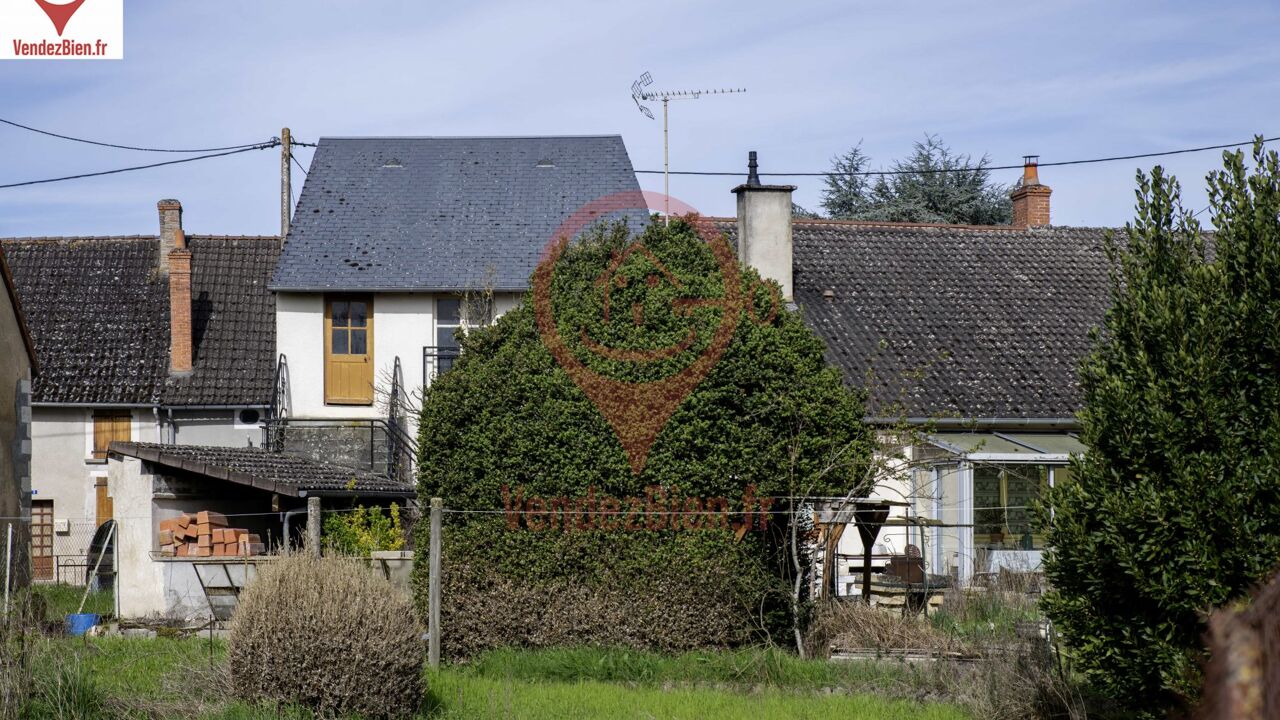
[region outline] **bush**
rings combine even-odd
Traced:
[[[626,254],[636,240],[622,227],[598,227],[564,250],[551,279],[551,302],[563,344],[593,372],[622,383],[645,383],[683,373],[715,338],[724,313],[738,314],[731,338],[710,371],[671,414],[636,473],[611,424],[543,344],[531,295],[491,326],[473,329],[461,338],[462,357],[424,392],[420,431],[420,498],[443,497],[447,509],[479,512],[447,514],[444,556],[454,566],[472,569],[454,583],[479,579],[492,585],[462,585],[467,597],[496,597],[494,588],[516,588],[535,607],[567,587],[583,598],[573,639],[596,642],[654,643],[658,646],[713,647],[759,637],[790,641],[790,594],[796,571],[787,552],[789,498],[857,493],[869,461],[872,438],[863,421],[862,399],[824,359],[824,347],[795,312],[773,308],[768,289],[754,270],[735,265],[744,306],[730,309],[701,306],[676,313],[677,300],[725,297],[727,284],[707,243],[684,220],[650,224],[639,240],[682,285],[660,282],[640,253]],[[767,532],[752,531],[736,542],[731,531],[616,530],[532,531],[491,521],[504,504],[503,488],[541,498],[644,497],[649,487],[686,498],[726,498],[738,513],[748,495],[773,501]],[[655,591],[690,597],[683,640],[644,629],[617,631],[618,620],[585,617],[583,607],[605,607],[588,598],[615,597],[640,617],[662,617],[646,605]],[[649,364],[601,356],[582,342],[587,336],[608,347],[647,350],[676,347],[680,338],[699,338],[694,346]],[[517,633],[502,625],[518,620],[501,612],[473,624],[493,638],[462,646],[488,646],[500,636],[521,644],[543,645],[539,631]],[[613,303],[633,311],[606,315],[597,279],[617,259]],[[420,606],[426,596],[424,564],[418,563],[415,584]],[[456,611],[470,617],[480,611],[463,605]]]
[[[1256,143],[1253,169],[1247,171],[1242,153],[1226,153],[1225,169],[1208,176],[1214,234],[1207,238],[1192,215],[1180,207],[1178,183],[1156,167],[1149,178],[1140,174],[1138,219],[1127,228],[1127,242],[1108,243],[1113,262],[1113,304],[1096,347],[1081,367],[1085,406],[1080,416],[1087,453],[1071,466],[1074,480],[1057,484],[1046,497],[1054,516],[1041,515],[1050,528],[1045,569],[1052,588],[1043,602],[1047,613],[1067,640],[1082,673],[1136,714],[1163,717],[1170,707],[1193,701],[1198,692],[1206,612],[1243,596],[1266,577],[1280,553],[1280,335],[1280,158]]]
[[[291,555],[260,567],[258,576],[241,595],[231,628],[227,651],[234,694],[247,701],[302,705],[323,715],[356,714],[371,718],[404,717],[417,711],[422,698],[423,643],[410,600],[376,572],[354,560]]]
[[[323,543],[327,552],[332,551],[342,555],[364,557],[375,551],[395,551],[404,548],[405,533],[401,520],[400,507],[393,502],[385,512],[381,507],[368,508],[361,505],[344,512],[332,512],[325,515],[322,530]]]

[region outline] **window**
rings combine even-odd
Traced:
[[[108,447],[112,441],[122,441],[126,442],[131,440],[131,414],[127,411],[96,411],[93,416],[93,446],[91,456],[93,460],[106,461]]]
[[[325,334],[325,402],[332,404],[371,404],[373,400],[373,299],[367,296],[334,296],[326,299]]]
[[[979,463],[974,468],[974,533],[976,546],[991,549],[1038,550],[1043,548],[1043,538],[1033,533],[1030,506],[1040,498],[1049,481],[1049,466],[1037,464],[1001,464]]]
[[[458,342],[455,336],[457,329],[463,325],[462,316],[462,301],[458,298],[438,298],[436,302],[435,331],[435,345],[424,348],[424,372],[429,374],[427,379],[446,372],[451,369],[460,352]]]

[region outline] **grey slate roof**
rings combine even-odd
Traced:
[[[1105,229],[1053,227],[1022,229],[987,227],[796,220],[793,225],[795,298],[809,326],[827,343],[829,359],[844,370],[847,380],[868,388],[868,415],[891,418],[1072,418],[1081,405],[1076,366],[1089,348],[1089,328],[1100,325],[1110,301],[1107,263],[1102,249]],[[731,238],[737,232],[732,220],[719,221]]]
[[[195,236],[187,237],[193,256],[193,310],[195,370],[191,376],[169,383],[169,300],[167,279],[155,269],[160,240],[154,236],[21,238],[0,240],[10,264],[42,370],[33,382],[33,402],[75,404],[266,405],[269,401],[275,349],[274,297],[265,287],[278,252],[278,238]]]
[[[324,291],[464,290],[488,287],[497,290],[523,290],[557,227],[582,205],[606,195],[640,191],[623,140],[617,135],[565,137],[323,138],[319,141],[272,285],[275,290]],[[633,228],[647,220],[647,212],[626,213]],[[553,167],[538,167],[547,160]]]
[[[367,495],[410,497],[416,493],[411,485],[370,473],[265,450],[261,448],[200,446],[113,442],[109,448],[112,453],[191,472],[217,479],[288,495],[301,496],[310,494],[340,497]]]

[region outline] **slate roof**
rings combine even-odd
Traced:
[[[275,346],[274,298],[265,286],[278,252],[277,238],[202,236],[187,236],[193,255],[193,310],[195,370],[191,376],[169,383],[169,301],[167,280],[155,267],[160,242],[156,236],[20,238],[0,240],[10,264],[42,370],[33,382],[33,403],[151,405],[266,405],[269,401]]]
[[[561,137],[322,138],[318,144],[271,288],[278,290],[416,291],[477,289],[525,290],[542,252],[561,223],[587,202],[615,193],[640,191],[620,135]],[[648,219],[644,210],[625,214],[634,229]]]
[[[380,475],[257,448],[243,447],[224,447],[114,442],[109,447],[111,453],[135,458],[217,479],[297,497],[312,495],[343,497],[372,496],[411,497],[416,493],[412,485],[392,480]]]
[[[843,369],[848,381],[868,387],[868,415],[883,418],[1069,419],[1079,410],[1081,398],[1075,369],[1089,347],[1089,328],[1100,325],[1110,301],[1107,263],[1103,251],[1104,228],[1022,228],[795,220],[793,226],[795,299],[810,327],[827,343],[829,359]],[[736,237],[734,220],[719,220],[719,228]]]

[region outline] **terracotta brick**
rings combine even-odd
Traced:
[[[212,555],[212,547],[197,547],[195,554],[198,557],[208,557]]]
[[[184,543],[176,546],[175,551],[175,555],[179,557],[189,557],[192,546]]]
[[[211,547],[213,544],[211,536],[207,534],[203,534],[198,536],[196,544],[200,547]]]
[[[221,527],[227,527],[227,520],[224,514],[210,511],[202,511],[197,514],[197,522],[202,525],[206,524]]]

